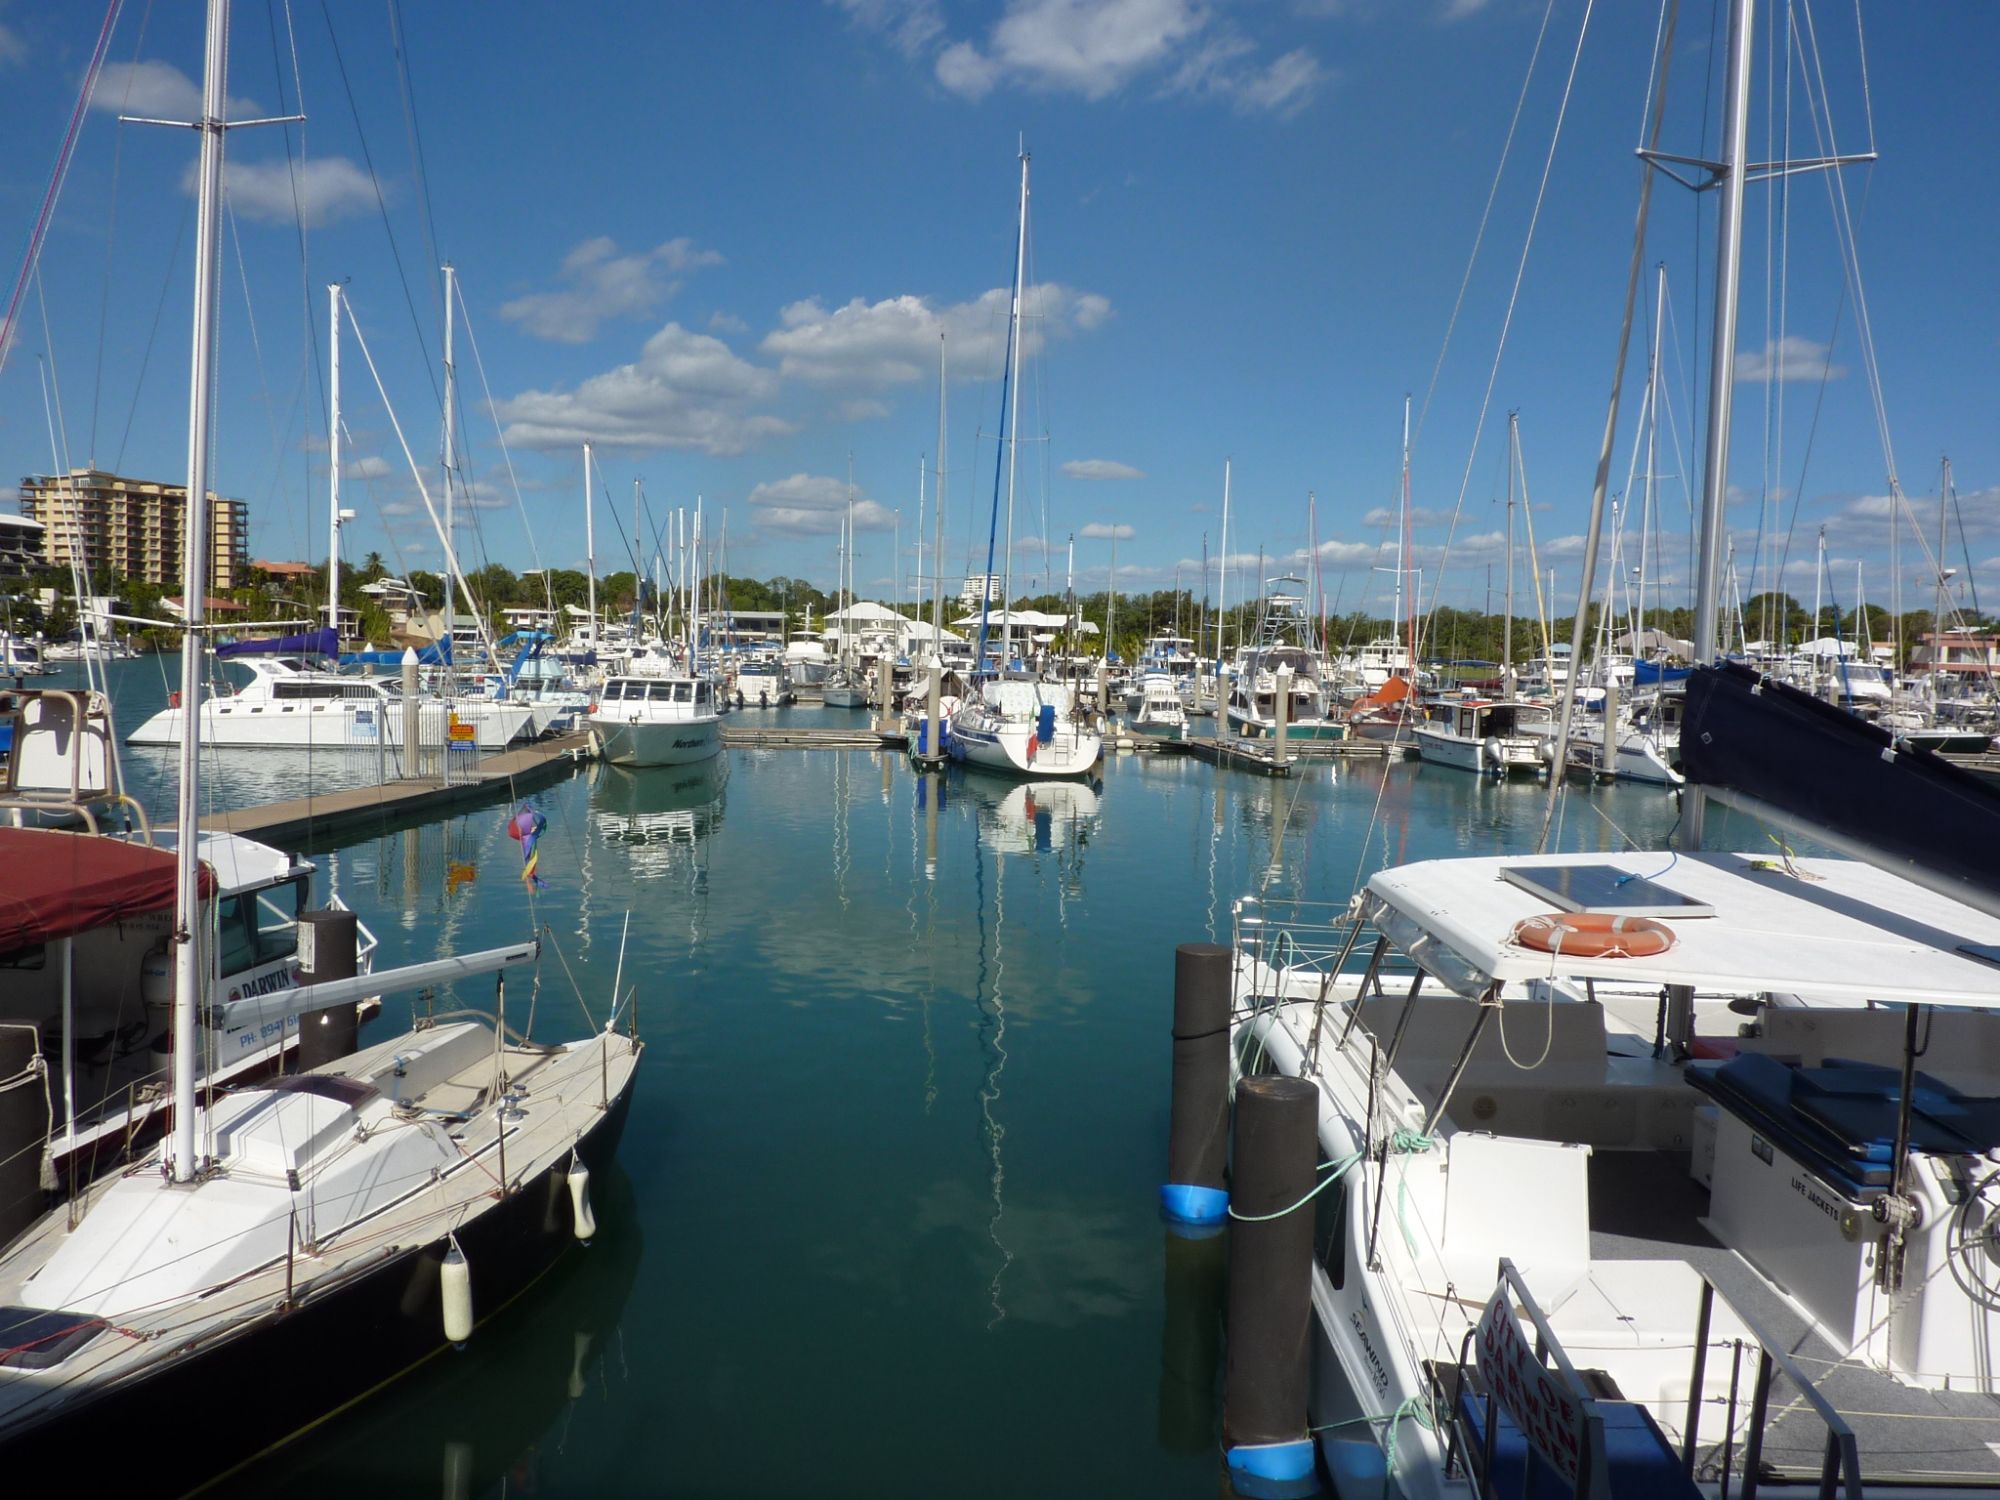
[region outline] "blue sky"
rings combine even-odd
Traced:
[[[229,91],[244,110],[306,109],[290,142],[307,211],[304,265],[282,130],[233,135],[225,246],[219,487],[250,501],[258,556],[322,557],[324,283],[341,279],[431,487],[438,448],[439,258],[455,262],[493,404],[460,328],[464,452],[478,501],[459,542],[467,563],[581,565],[580,438],[595,438],[612,505],[598,509],[600,571],[615,569],[637,478],[655,517],[700,495],[734,572],[834,580],[837,523],[852,455],[863,592],[886,593],[915,540],[920,457],[936,450],[938,328],[951,347],[947,576],[963,572],[990,505],[1020,138],[1032,151],[1032,344],[1023,391],[1016,588],[1061,587],[1064,539],[1074,533],[1080,587],[1102,587],[1116,529],[1120,588],[1197,585],[1203,538],[1219,554],[1223,464],[1234,459],[1231,594],[1318,544],[1317,574],[1342,607],[1388,608],[1386,558],[1404,392],[1423,409],[1413,474],[1423,594],[1480,606],[1501,583],[1506,411],[1518,409],[1540,561],[1569,607],[1622,307],[1656,6],[1599,0],[1588,24],[1497,373],[1487,387],[1586,10],[1582,0],[838,0],[834,3],[328,6],[238,5]],[[1880,393],[1904,493],[1934,534],[1939,455],[1951,454],[1983,604],[2000,599],[1993,201],[1973,163],[2000,155],[1989,77],[2000,12],[1940,2],[1863,5],[1865,90],[1852,4],[1764,13],[1758,39],[1759,102],[1752,153],[1818,155],[1814,119],[1843,152],[1879,148],[1882,163],[1843,174]],[[32,285],[0,385],[0,452],[14,475],[51,467],[41,371],[54,368],[69,459],[167,479],[183,475],[192,136],[114,120],[190,110],[201,47],[195,6],[126,7],[47,242],[40,292]],[[1730,518],[1748,591],[1760,527],[1808,601],[1821,525],[1843,604],[1861,562],[1871,598],[1890,594],[1888,471],[1825,176],[1793,179],[1786,236],[1774,235],[1775,193],[1751,190]],[[102,14],[18,3],[0,9],[1,214],[11,282]],[[1661,181],[1646,253],[1671,279],[1662,460],[1663,595],[1680,599],[1707,358],[1713,214]],[[380,549],[394,567],[436,567],[440,552],[356,347],[344,356],[351,552]],[[1674,51],[1664,149],[1694,155],[1718,133],[1721,33],[1710,4],[1687,4]],[[1652,291],[1648,276],[1611,487],[1626,490]],[[1929,564],[1907,530],[1897,559],[1908,608],[1929,603]],[[1466,270],[1518,97],[1522,114],[1470,276]],[[416,131],[400,83],[390,15],[399,14]],[[517,507],[495,429],[505,432],[522,493]]]

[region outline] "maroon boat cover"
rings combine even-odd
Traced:
[[[176,893],[176,859],[172,852],[99,835],[51,830],[0,828],[0,954],[88,931],[139,914],[172,909]],[[205,899],[214,892],[213,870],[204,863],[201,869],[201,893]]]

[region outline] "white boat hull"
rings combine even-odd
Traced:
[[[379,705],[364,699],[302,700],[295,703],[205,699],[201,706],[200,741],[206,749],[339,749],[402,744],[402,705]],[[530,728],[536,714],[531,704],[463,699],[453,710],[461,724],[470,724],[476,733],[472,743],[480,751],[500,751]],[[185,710],[172,706],[154,715],[128,737],[128,743],[143,745],[179,745],[185,732]]]
[[[646,720],[622,719],[601,712],[590,719],[590,733],[601,757],[610,764],[628,767],[644,767],[689,764],[714,758],[721,748],[719,719]]]
[[[1102,736],[1075,725],[1059,725],[1048,743],[1040,742],[1034,725],[1025,722],[978,725],[961,720],[953,721],[947,747],[953,758],[969,766],[1020,776],[1052,779],[1088,774],[1102,756]]]
[[[1545,742],[1537,737],[1515,736],[1476,740],[1422,726],[1415,730],[1414,735],[1422,760],[1471,772],[1495,775],[1537,774],[1546,771]]]

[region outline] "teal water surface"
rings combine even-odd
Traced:
[[[381,966],[544,934],[540,973],[509,980],[508,1019],[552,1040],[603,1022],[621,960],[648,1046],[617,1172],[598,1186],[600,1234],[467,1343],[239,1477],[240,1493],[815,1495],[1221,1494],[1209,1311],[1168,1297],[1170,1260],[1155,1204],[1164,1164],[1173,945],[1229,937],[1231,900],[1259,889],[1339,901],[1383,862],[1533,847],[1543,791],[1417,764],[1316,765],[1291,781],[1267,781],[1171,756],[1113,756],[1098,788],[1031,786],[959,771],[926,778],[888,752],[727,751],[713,771],[589,769],[530,798],[547,814],[538,897],[525,890],[504,804],[318,851],[322,890],[335,886],[382,940]],[[1661,846],[1676,818],[1675,800],[1655,789],[1619,787],[1572,795],[1563,816],[1565,847]],[[214,762],[223,794],[273,775],[241,753]],[[396,999],[372,1034],[406,1023],[410,1002]]]

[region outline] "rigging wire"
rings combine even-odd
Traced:
[[[108,193],[105,258],[100,300],[100,313],[92,396],[89,447],[92,467],[95,461],[113,268],[124,132],[121,119],[113,130],[113,151]],[[118,112],[122,117],[129,107],[130,95],[137,76],[136,70],[149,25],[152,5],[148,0],[140,22],[133,52],[133,67],[128,73]],[[4,351],[0,351],[0,360],[4,360]]]

